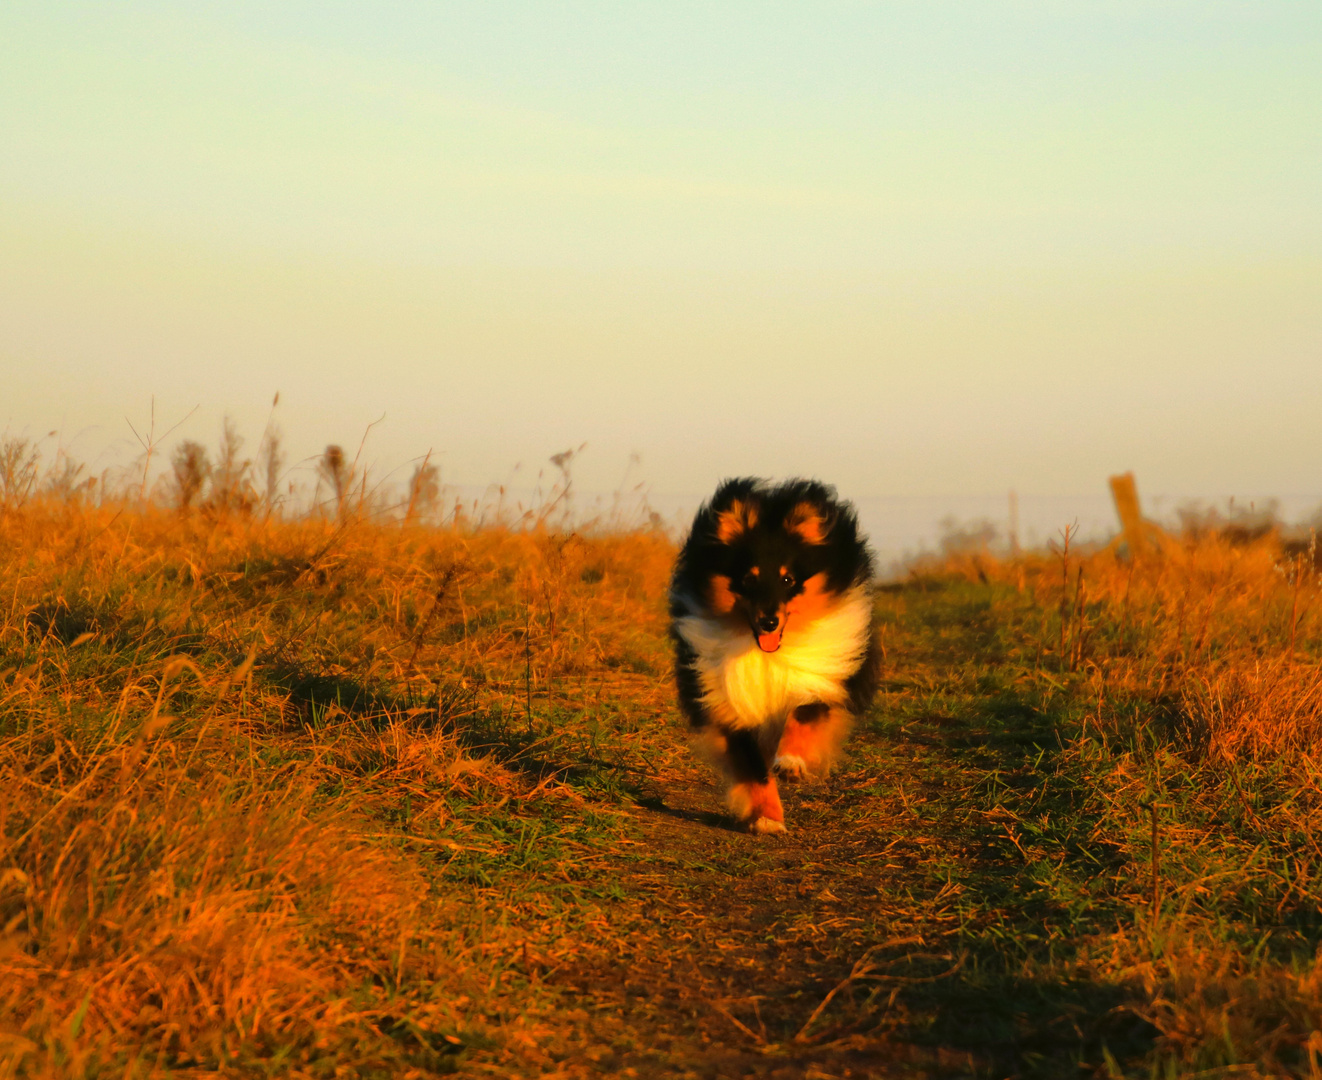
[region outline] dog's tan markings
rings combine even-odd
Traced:
[[[733,812],[751,832],[762,834],[784,832],[784,814],[774,778],[764,782],[743,782],[733,785],[728,796],[728,802]]]
[[[727,509],[718,513],[716,535],[720,543],[731,544],[746,532],[756,526],[758,518],[757,506],[736,498]]]
[[[821,511],[812,503],[805,501],[793,507],[786,519],[785,526],[787,531],[808,544],[819,545],[825,543],[829,525]]]
[[[775,772],[785,780],[805,779],[808,775],[823,775],[828,772],[848,732],[849,714],[844,710],[818,701],[796,708],[787,720],[775,756]]]
[[[756,566],[750,567],[749,573],[755,578],[760,577],[760,568]]]
[[[736,598],[730,587],[731,579],[725,575],[713,574],[709,582],[708,593],[708,604],[713,614],[720,615],[729,614],[735,606]]]
[[[796,616],[802,619],[813,619],[825,614],[839,597],[826,589],[827,575],[823,572],[811,576],[802,583],[802,591],[788,602],[785,609],[787,616]]]

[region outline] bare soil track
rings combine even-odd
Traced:
[[[572,1073],[709,1077],[984,1077],[1093,1075],[1108,1054],[1124,1056],[1151,1048],[1151,1029],[1126,1011],[1119,989],[1064,975],[1048,961],[1067,949],[1078,919],[1043,894],[1013,816],[997,812],[1006,795],[1030,794],[1043,783],[1053,749],[1051,718],[1004,684],[960,691],[961,673],[940,670],[940,657],[914,654],[893,659],[887,691],[851,741],[848,759],[831,779],[786,791],[788,836],[759,838],[734,830],[714,779],[680,747],[684,735],[675,723],[660,738],[674,743],[667,768],[637,789],[632,814],[640,842],[611,860],[627,898],[609,918],[613,946],[605,956],[549,971],[546,979],[584,1016],[588,1043],[564,1063]],[[1088,859],[1070,836],[1061,836],[1054,870]],[[931,711],[938,698],[955,707]]]

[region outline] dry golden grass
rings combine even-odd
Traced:
[[[531,931],[513,904],[457,904],[398,845],[401,835],[446,855],[467,845],[434,836],[466,801],[487,805],[553,794],[454,731],[457,721],[482,716],[491,732],[572,699],[598,699],[627,686],[635,707],[649,699],[632,672],[654,670],[668,542],[646,534],[594,538],[487,530],[477,534],[342,522],[264,520],[236,515],[192,516],[36,501],[0,514],[0,791],[0,1075],[94,1075],[116,1060],[128,1076],[184,1066],[306,1070],[441,1067],[450,1048],[500,1021],[501,963],[527,949]]]
[[[1043,678],[1075,695],[1083,737],[1066,748],[1101,820],[1129,833],[1121,848],[1134,872],[1134,925],[1088,942],[1075,960],[1086,976],[1141,985],[1146,1002],[1133,1008],[1154,1026],[1169,1076],[1238,1062],[1234,1076],[1322,1075],[1322,956],[1315,955],[1317,878],[1322,869],[1322,633],[1318,618],[1319,578],[1310,555],[1287,554],[1274,532],[1250,540],[1207,532],[1162,538],[1159,547],[1132,561],[1118,557],[1115,547],[1081,552],[1066,547],[1008,562],[978,554],[949,559],[942,572],[1016,587],[1037,613],[1036,664]],[[1159,823],[1155,898],[1149,875],[1152,814]]]
[[[1135,697],[1167,705],[1173,731],[1215,759],[1306,753],[1322,738],[1322,672],[1317,665],[1322,639],[1316,608],[1322,581],[1308,557],[1286,555],[1275,532],[1244,543],[1212,531],[1183,538],[1163,537],[1159,548],[1134,561],[1120,556],[1115,545],[1081,552],[1067,543],[1053,545],[1053,551],[1005,561],[980,553],[953,556],[936,568],[938,573],[1011,584],[1032,597],[1040,614],[1038,665],[1044,671],[1082,676],[1104,717]]]
[[[342,499],[333,519],[286,520],[206,505],[187,513],[27,497],[0,514],[0,1076],[431,1075],[457,1067],[507,1076],[564,1068],[571,1047],[606,1061],[611,1051],[587,1037],[594,1018],[540,981],[550,970],[607,971],[600,956],[632,954],[669,973],[670,948],[641,904],[621,905],[622,887],[686,889],[689,863],[671,853],[629,872],[631,780],[688,758],[674,724],[663,597],[674,545],[651,531],[569,534],[546,528],[440,529],[363,519]],[[1319,1075],[1322,969],[1315,958],[1322,873],[1318,577],[1268,535],[1243,544],[1208,532],[1125,562],[1111,549],[1018,557],[955,556],[881,599],[890,682],[881,713],[860,725],[848,788],[818,815],[825,844],[878,846],[846,867],[816,867],[829,903],[884,865],[899,884],[887,903],[978,957],[931,988],[931,1018],[1031,985],[1055,1025],[1055,990],[1078,980],[1152,1024],[1129,1075],[1185,1075],[1239,1061],[1242,1075]],[[703,866],[706,930],[720,942],[731,885]],[[671,843],[691,843],[705,818],[668,818]],[[887,854],[904,829],[915,830],[913,868]],[[1153,808],[1161,842],[1155,897],[1150,873]],[[922,1013],[925,976],[895,1005]],[[937,869],[945,875],[928,908],[922,890]],[[760,971],[749,969],[748,994],[766,991]],[[619,1038],[647,1040],[618,1020]]]

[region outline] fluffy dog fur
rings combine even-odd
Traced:
[[[795,780],[827,773],[853,718],[868,706],[877,687],[878,656],[873,629],[872,560],[851,506],[837,498],[833,489],[816,481],[792,480],[775,486],[752,477],[725,481],[698,512],[676,565],[669,594],[679,702],[707,752],[728,779],[730,808],[754,834],[785,831],[776,779]]]

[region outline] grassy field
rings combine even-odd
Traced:
[[[0,508],[0,1075],[41,1077],[554,1075],[839,1077],[1322,1076],[1322,847],[1320,632],[1311,554],[1286,558],[1271,535],[1238,546],[1216,533],[1169,542],[1139,561],[1068,551],[1004,562],[980,554],[951,558],[879,593],[886,682],[836,776],[787,795],[788,837],[762,840],[734,832],[713,779],[690,755],[669,682],[663,596],[674,545],[663,534],[439,529],[358,519],[288,521],[235,509],[182,513],[46,499]]]

